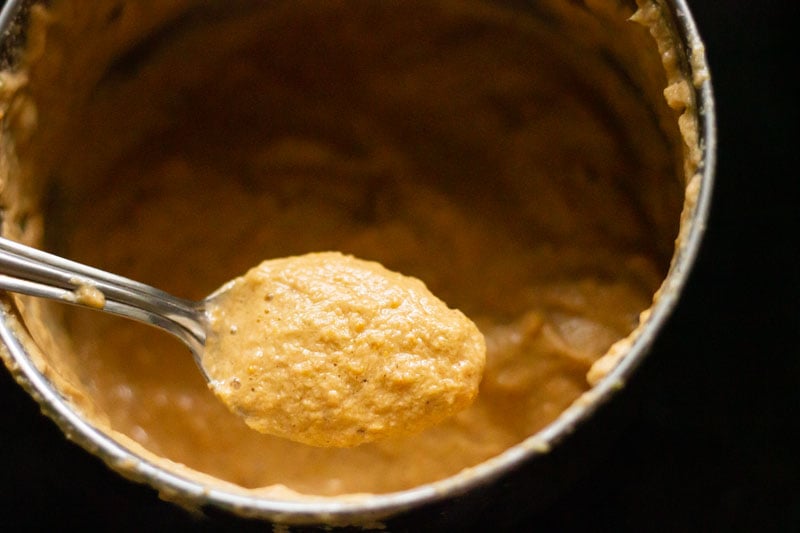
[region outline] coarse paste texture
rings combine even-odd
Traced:
[[[439,422],[469,405],[476,395],[485,363],[485,344],[482,334],[470,320],[434,296],[420,280],[389,271],[377,263],[364,261],[332,251],[264,261],[227,285],[205,306],[211,329],[201,361],[215,393],[255,430],[316,446],[353,446],[394,435],[413,433]]]
[[[18,318],[35,362],[84,418],[143,459],[212,488],[279,498],[358,497],[407,489],[458,474],[514,446],[552,422],[589,389],[588,372],[598,381],[622,355],[621,348],[646,314],[670,264],[692,167],[691,126],[677,117],[691,114],[691,91],[677,75],[672,43],[655,42],[658,14],[649,0],[639,2],[648,12],[635,23],[630,1],[518,3],[471,0],[207,2],[144,0],[94,2],[89,10],[76,1],[56,0],[33,9],[21,65],[0,76],[2,234],[197,300],[262,260],[336,249],[422,280],[432,292],[475,322],[486,340],[486,366],[477,398],[469,407],[420,432],[347,448],[321,448],[255,432],[213,395],[184,346],[156,329],[93,312],[17,296],[3,300]],[[112,465],[127,475],[137,475],[126,463]]]

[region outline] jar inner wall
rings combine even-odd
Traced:
[[[316,448],[253,432],[213,396],[184,346],[163,332],[117,318],[22,297],[13,297],[40,359],[65,397],[95,425],[146,458],[212,482],[287,497],[391,492],[442,479],[498,454],[544,427],[589,388],[586,376],[595,361],[636,327],[667,272],[678,230],[684,189],[682,143],[676,116],[661,95],[667,83],[657,48],[646,28],[628,20],[634,9],[628,2],[538,2],[523,9],[514,3],[472,0],[211,2],[97,2],[90,14],[75,8],[75,2],[54,0],[48,8],[34,7],[19,68],[5,74],[1,98],[6,111],[1,168],[3,234],[196,300],[264,259],[324,250],[340,250],[422,279],[433,293],[477,322],[487,341],[487,367],[478,399],[472,407],[421,434],[345,449]]]

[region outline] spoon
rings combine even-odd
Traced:
[[[166,330],[188,346],[207,383],[220,400],[258,431],[317,446],[348,447],[402,433],[417,432],[468,406],[476,396],[485,361],[485,342],[477,326],[458,310],[452,309],[429,292],[423,281],[385,269],[381,264],[329,251],[266,261],[199,301],[184,300],[147,285],[0,238],[0,289],[45,298],[122,316]]]
[[[155,326],[172,334],[188,346],[197,364],[207,381],[208,377],[202,365],[202,356],[207,334],[207,328],[204,310],[206,300],[198,302],[183,299],[142,283],[138,282],[23,245],[0,236],[0,289],[12,292],[59,301],[77,306],[103,311]]]

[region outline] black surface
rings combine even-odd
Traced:
[[[787,0],[694,0],[689,2],[706,43],[716,91],[720,140],[715,199],[705,245],[681,304],[627,393],[639,408],[606,454],[550,506],[532,516],[522,517],[515,530],[568,531],[800,531],[800,422],[800,345],[800,291],[798,219],[798,86],[788,74],[797,69],[792,29],[799,16],[797,3]],[[50,421],[40,416],[36,405],[4,372],[0,372],[0,514],[4,523],[31,528],[60,524],[62,529],[97,527],[104,530],[210,529],[209,523],[159,501],[151,490],[120,479],[91,456],[69,443]]]

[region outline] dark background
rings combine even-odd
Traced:
[[[585,470],[551,505],[521,519],[516,530],[569,531],[800,531],[800,420],[800,288],[798,223],[798,96],[796,51],[798,3],[788,0],[689,0],[706,46],[716,94],[719,131],[719,153],[714,200],[704,247],[677,310],[621,401],[635,402],[636,410],[601,459]],[[37,405],[0,370],[0,521],[29,528],[51,525],[139,530],[207,528],[211,525],[159,501],[151,489],[130,483],[107,470],[97,459],[67,442],[55,425],[40,415]]]

